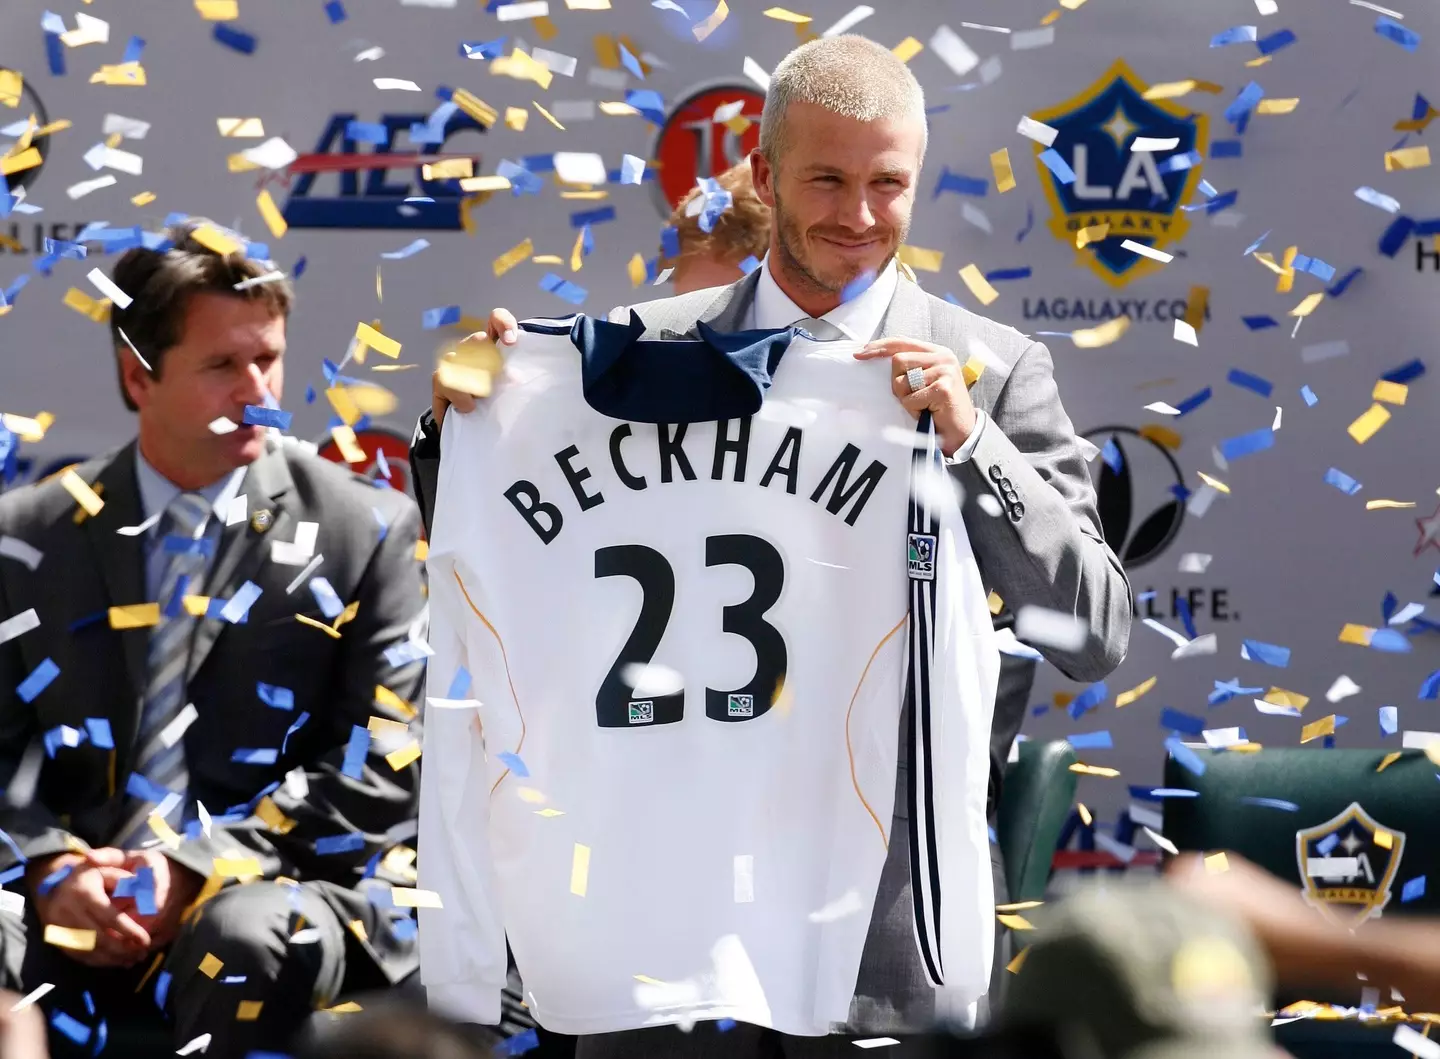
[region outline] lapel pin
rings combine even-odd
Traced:
[[[254,512],[250,518],[250,526],[254,532],[263,534],[271,528],[274,522],[273,513],[268,509],[261,509]]]

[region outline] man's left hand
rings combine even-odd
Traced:
[[[123,907],[150,935],[152,952],[161,951],[170,945],[178,932],[182,914],[196,898],[205,881],[203,877],[154,849],[132,851],[127,857],[125,869],[133,874],[148,866],[154,874],[156,912],[152,915],[141,914],[131,898],[116,899],[116,904]]]
[[[870,342],[855,354],[861,360],[889,358],[891,363],[892,391],[914,418],[923,410],[929,409],[943,454],[948,458],[965,443],[976,428],[978,416],[964,382],[961,365],[953,351],[939,345],[901,337],[891,337]],[[925,383],[919,390],[912,392],[906,375],[913,367],[923,370]]]

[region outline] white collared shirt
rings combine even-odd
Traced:
[[[819,318],[835,326],[852,341],[867,343],[878,337],[884,317],[897,288],[899,277],[897,262],[893,259],[867,289]],[[779,286],[771,273],[767,252],[747,318],[746,329],[779,330],[811,317],[797,306]],[[958,450],[944,461],[949,465],[968,462],[985,427],[987,416],[977,409],[976,427]]]

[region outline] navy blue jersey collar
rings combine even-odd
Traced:
[[[582,357],[583,392],[588,405],[607,417],[635,422],[658,423],[705,422],[745,417],[758,412],[782,358],[796,333],[795,328],[718,333],[702,321],[698,323],[699,340],[641,341],[646,326],[633,310],[628,324],[619,324],[579,315],[569,322],[568,334]],[[526,323],[524,329],[553,334],[564,333],[560,320],[550,325]]]

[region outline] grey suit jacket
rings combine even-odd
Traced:
[[[367,861],[413,825],[418,807],[418,765],[392,770],[373,742],[358,777],[340,771],[353,726],[366,727],[371,714],[409,720],[374,701],[378,684],[411,701],[420,692],[422,662],[391,667],[382,654],[423,620],[424,604],[415,546],[419,528],[416,507],[402,494],[374,487],[342,467],[287,447],[273,448],[250,467],[243,482],[252,519],[225,528],[203,594],[229,599],[248,579],[263,589],[243,623],[197,619],[188,671],[187,699],[199,713],[183,736],[191,794],[215,816],[248,806],[268,787],[278,826],[213,826],[211,836],[188,839],[169,856],[203,876],[211,877],[216,856],[255,856],[266,878],[282,875],[317,884],[344,925],[359,919],[368,938],[351,937],[393,982],[416,967],[415,946],[391,932],[389,916],[357,888]],[[99,514],[87,518],[56,478],[0,495],[0,534],[19,538],[45,553],[35,570],[10,559],[0,560],[0,619],[34,609],[41,625],[0,647],[0,826],[27,860],[65,851],[75,841],[96,847],[114,843],[127,810],[126,781],[135,765],[150,629],[111,629],[108,607],[146,602],[142,538],[115,532],[142,521],[133,442],[76,468],[105,501]],[[297,620],[297,613],[328,624],[307,586],[286,590],[301,569],[271,562],[269,542],[292,540],[301,521],[318,522],[319,570],[344,602],[358,602],[358,611],[336,639]],[[63,724],[83,731],[95,717],[109,721],[113,750],[91,741],[45,753],[43,735]],[[56,678],[28,704],[14,690],[47,657],[60,667]],[[258,698],[259,681],[293,690],[294,710],[273,709]],[[281,749],[272,765],[232,761],[237,749]],[[358,844],[341,852],[319,853],[316,840],[358,833]],[[306,792],[280,781],[296,768],[304,772]],[[0,845],[0,870],[17,862],[7,842]]]

